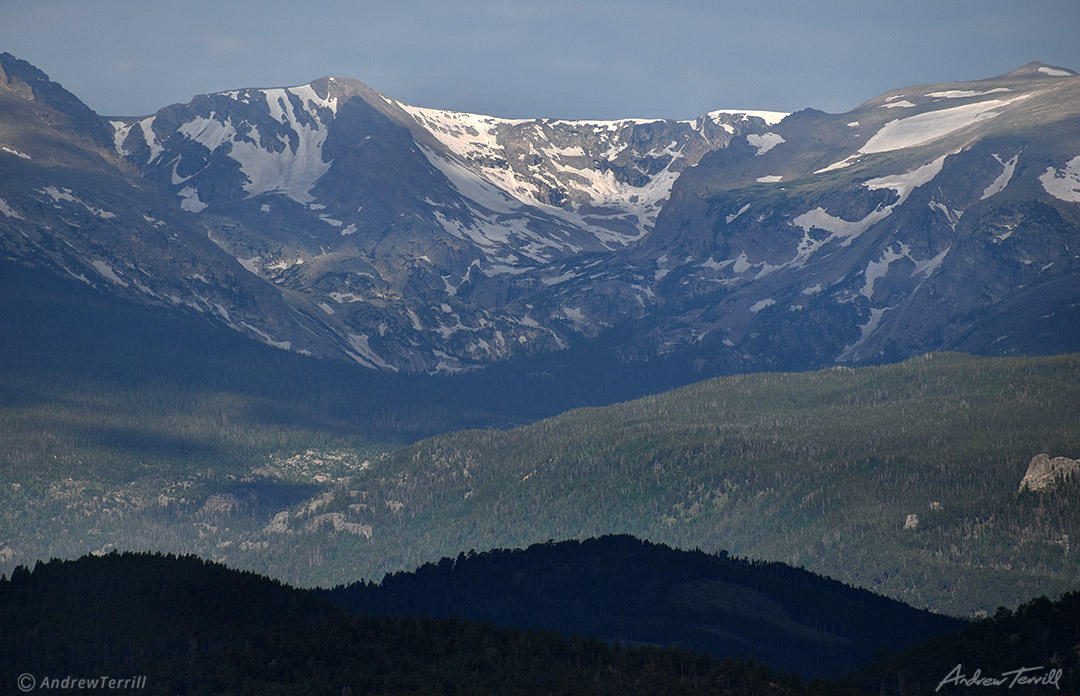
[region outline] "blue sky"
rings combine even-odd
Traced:
[[[790,111],[809,107],[844,112],[888,89],[914,84],[988,78],[1036,60],[1080,71],[1080,3],[1076,0],[909,0],[727,1],[551,0],[547,2],[503,2],[494,0],[357,2],[323,0],[243,2],[192,0],[176,4],[146,0],[0,0],[0,48],[35,64],[103,115],[143,115],[196,94],[234,88],[296,85],[326,75],[356,78],[391,96],[413,104],[514,117],[604,118],[635,117],[690,118],[720,107]]]

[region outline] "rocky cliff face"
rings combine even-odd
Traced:
[[[406,105],[353,80],[326,78],[295,88],[238,90],[202,96],[144,118],[101,120],[33,67],[6,57],[0,154],[3,242],[6,252],[160,306],[189,308],[271,344],[387,370],[450,372],[587,343],[600,343],[628,362],[669,356],[708,373],[875,362],[943,348],[989,353],[1065,351],[1080,349],[1078,254],[1080,223],[1080,79],[1073,72],[1036,63],[989,81],[911,87],[887,93],[846,114],[717,111],[689,121],[633,119],[602,122],[503,119]]]
[[[1033,491],[1042,491],[1054,489],[1063,482],[1073,478],[1080,470],[1080,460],[1063,457],[1050,458],[1046,453],[1040,453],[1032,459],[1018,489],[1020,493],[1026,490]]]

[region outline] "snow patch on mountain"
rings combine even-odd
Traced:
[[[179,135],[206,148],[212,157],[218,152],[237,162],[245,178],[242,186],[248,198],[267,193],[279,193],[305,205],[313,200],[310,190],[333,164],[324,160],[322,150],[328,133],[327,122],[337,111],[338,99],[320,97],[309,84],[297,87],[229,92],[221,95],[251,106],[264,105],[272,120],[284,128],[273,135],[261,133],[257,125],[246,118],[234,122],[233,116],[212,110],[181,123],[175,130]],[[153,131],[156,115],[136,122],[112,121],[114,143],[120,155],[129,156],[132,148],[125,145],[132,130],[137,126],[150,151],[146,164],[153,164],[165,149]],[[201,212],[209,204],[199,199],[198,180],[178,191],[182,208],[190,212]],[[182,163],[180,154],[165,166],[172,166],[170,180],[173,186],[185,184],[201,172],[182,176],[177,172]]]
[[[156,116],[150,116],[134,124],[138,126],[145,142],[151,151],[147,163],[153,162],[164,150],[164,146],[158,142],[157,137],[152,128]],[[126,155],[125,151],[119,154]]]
[[[903,259],[910,261],[913,265],[911,276],[922,275],[927,278],[934,273],[941,264],[950,250],[947,248],[930,259],[918,259],[912,256],[910,247],[906,243],[898,242],[895,251],[892,244],[884,250],[878,260],[869,261],[864,272],[864,286],[858,293],[868,299],[873,299],[875,282],[889,273],[890,268],[894,263]]]
[[[630,144],[620,141],[620,134],[626,127],[656,122],[645,119],[627,119],[616,121],[548,121],[512,119],[418,107],[398,102],[392,102],[407,113],[456,157],[449,159],[428,148],[421,148],[425,155],[451,181],[461,194],[493,212],[510,213],[525,204],[537,207],[596,233],[608,244],[624,245],[628,241],[623,234],[613,234],[603,225],[578,216],[567,217],[577,206],[570,204],[570,209],[552,205],[540,197],[540,182],[556,190],[566,188],[598,207],[615,207],[626,211],[620,216],[637,215],[640,236],[653,226],[659,205],[669,194],[675,175],[666,169],[654,176],[643,186],[634,187],[618,181],[609,169],[597,167],[597,160],[611,161]],[[597,133],[604,152],[588,154],[579,144],[560,146],[552,145],[551,133],[585,131]],[[537,162],[525,168],[512,166],[505,142],[500,142],[500,133],[505,133],[507,138],[524,143]],[[658,155],[668,154],[674,161],[681,153],[666,150]]]
[[[426,157],[452,181],[461,194],[495,213],[510,213],[528,204],[594,235],[607,249],[619,248],[647,234],[654,227],[657,216],[681,171],[695,161],[687,160],[686,147],[694,148],[695,156],[700,156],[700,136],[709,140],[716,135],[706,132],[707,119],[733,134],[732,117],[757,117],[776,124],[786,113],[721,110],[688,122],[638,118],[597,121],[504,119],[490,116],[419,107],[387,99],[388,103],[402,110],[446,149],[438,152],[421,147]],[[778,134],[769,134],[755,143],[762,153],[784,141]],[[656,132],[672,133],[670,139],[654,140]],[[646,172],[637,161],[644,158],[653,168]]]
[[[71,190],[66,188],[60,189],[54,186],[48,186],[38,191],[49,196],[57,203],[62,201],[80,205],[93,215],[103,220],[116,219],[116,214],[91,205],[74,195]]]
[[[464,197],[471,200],[490,211],[498,213],[513,213],[521,207],[522,201],[507,194],[504,189],[499,187],[465,164],[442,156],[427,147],[420,146],[421,151],[428,159],[450,182],[453,187]]]
[[[100,260],[94,260],[90,263],[98,273],[108,280],[123,287],[128,287],[128,283],[126,282],[118,276],[110,265],[104,261]]]
[[[734,261],[733,266],[733,272],[740,275],[754,266],[749,261],[748,256],[744,250]]]
[[[761,156],[768,152],[778,145],[784,143],[785,139],[780,135],[775,133],[768,132],[763,134],[751,134],[746,136],[748,142],[753,146],[757,148],[756,156]]]
[[[588,319],[580,307],[563,306],[561,309],[563,316],[572,323],[579,329],[587,327],[588,323]]]
[[[21,220],[25,218],[8,204],[4,199],[0,198],[0,213],[7,217]]]
[[[888,122],[859,149],[859,153],[868,154],[886,152],[925,144],[941,138],[964,128],[999,115],[999,109],[1020,100],[1025,99],[1030,95],[1022,95],[1009,100],[993,99],[924,113],[909,117]]]
[[[983,91],[971,90],[948,90],[928,93],[926,96],[932,98],[939,98],[950,99],[978,97],[998,93],[1009,92],[1013,90],[1003,87]]]
[[[579,277],[579,274],[571,270],[572,271],[567,271],[557,276],[547,277],[542,277],[541,282],[548,286],[560,284],[573,279]]]
[[[872,226],[889,215],[892,211],[891,207],[879,207],[860,220],[848,221],[828,213],[820,206],[793,219],[792,223],[804,230],[804,236],[797,247],[795,263],[800,264],[829,242],[839,239],[842,246],[846,246]],[[811,234],[811,230],[816,228],[829,232],[830,236],[824,239],[816,239]]]
[[[211,111],[209,117],[197,117],[191,121],[183,124],[176,131],[187,138],[203,145],[212,152],[216,150],[225,142],[231,141],[236,136],[236,130],[230,121],[219,120],[215,112]]]
[[[520,124],[527,121],[522,120],[504,119],[484,115],[412,106],[401,102],[392,102],[397,106],[409,114],[423,127],[431,133],[449,150],[465,160],[481,157],[485,158],[502,154],[502,149],[497,140],[497,130],[499,126]]]
[[[280,151],[262,146],[259,129],[245,121],[243,136],[230,118],[221,119],[212,111],[208,117],[199,117],[181,126],[177,131],[213,152],[227,146],[226,155],[238,162],[247,180],[242,186],[249,198],[266,193],[281,193],[300,203],[308,203],[315,199],[310,193],[316,182],[329,170],[332,163],[324,161],[322,150],[328,131],[320,115],[322,108],[336,113],[337,99],[323,99],[308,85],[298,87],[262,90],[271,118],[289,128],[297,137],[295,142],[289,137]],[[298,113],[293,97],[298,98],[303,113]]]
[[[369,336],[363,333],[357,334],[351,332],[348,336],[349,343],[355,352],[348,353],[356,362],[369,367],[375,367],[396,372],[398,368],[385,361],[382,357],[371,348],[369,344]]]
[[[1003,171],[990,185],[985,188],[980,200],[985,200],[998,193],[1006,187],[1014,174],[1018,159],[1019,153],[1006,162],[1002,160],[998,154],[993,154],[994,159],[1003,166]]]
[[[776,301],[772,298],[766,298],[756,302],[748,309],[752,313],[757,313],[768,307],[775,305]]]
[[[291,350],[291,341],[278,341],[274,339],[267,333],[257,328],[246,322],[241,322],[241,326],[242,326],[255,334],[265,343],[270,346],[284,350]]]
[[[198,213],[205,209],[208,205],[199,199],[198,192],[193,186],[186,186],[177,193],[182,200],[180,204],[182,209],[194,213]]]
[[[727,115],[742,116],[744,119],[749,118],[760,118],[769,126],[775,125],[779,123],[791,113],[787,112],[782,112],[758,110],[721,109],[708,112],[707,116],[714,118],[720,115]]]
[[[869,262],[864,272],[865,282],[860,294],[869,299],[873,297],[875,281],[886,275],[892,263],[908,256],[911,249],[905,243],[898,243],[899,251],[893,251],[892,245],[884,250],[879,260]]]
[[[817,170],[815,170],[814,174],[820,174],[845,168],[850,166],[860,159],[861,155],[857,153],[856,154]]]
[[[725,218],[726,223],[730,224],[736,219],[744,213],[750,208],[750,204],[746,203],[735,213],[727,215]]]
[[[941,170],[948,155],[944,155],[927,164],[900,174],[883,176],[862,183],[870,190],[893,189],[897,195],[897,200],[886,206],[880,205],[860,220],[848,221],[830,214],[820,207],[811,210],[793,219],[791,223],[804,229],[804,235],[797,248],[795,258],[789,263],[800,266],[817,251],[830,242],[838,240],[842,246],[847,246],[872,226],[884,219],[905,202],[914,189],[932,181]],[[810,233],[815,228],[830,232],[830,237],[819,239]]]
[[[1039,177],[1041,183],[1045,191],[1056,198],[1069,202],[1080,202],[1080,156],[1076,156],[1067,162],[1064,169],[1060,170],[1050,167]]]
[[[870,308],[870,317],[867,322],[860,327],[860,338],[854,343],[846,347],[838,357],[840,361],[849,359],[856,350],[866,343],[866,342],[878,328],[885,313],[894,307],[885,307],[883,308]]]
[[[877,190],[885,188],[893,189],[899,195],[899,200],[889,207],[893,208],[897,207],[903,203],[914,189],[932,181],[940,172],[948,155],[943,155],[929,163],[901,174],[880,177],[866,181],[863,185],[870,190]]]
[[[908,258],[916,265],[911,275],[921,275],[928,277],[935,273],[951,250],[951,245],[930,259],[919,260],[915,259],[908,254]]]

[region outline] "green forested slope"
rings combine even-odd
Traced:
[[[1071,589],[1080,577],[1078,487],[1075,480],[1046,493],[1017,492],[1029,460],[1042,451],[1054,456],[1080,456],[1080,357],[996,359],[939,354],[894,365],[796,374],[767,374],[727,377],[601,409],[582,409],[514,430],[456,432],[407,446],[356,477],[328,509],[352,499],[365,505],[363,517],[374,531],[355,565],[370,577],[469,548],[521,546],[538,541],[622,532],[686,548],[721,549],[749,557],[785,561],[922,606],[964,615]]]

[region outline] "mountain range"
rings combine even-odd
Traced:
[[[0,243],[5,257],[73,278],[164,312],[196,314],[275,347],[386,371],[450,373],[591,347],[609,364],[647,365],[661,357],[702,375],[889,361],[940,349],[992,354],[1065,352],[1080,347],[1076,234],[1080,224],[1080,82],[1072,71],[1036,63],[988,80],[909,87],[888,92],[844,114],[717,110],[690,120],[636,118],[611,121],[515,120],[408,105],[348,78],[322,78],[298,87],[236,90],[200,96],[144,117],[100,117],[30,64],[4,53],[0,58]]]

